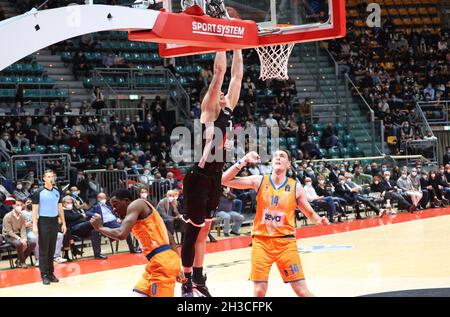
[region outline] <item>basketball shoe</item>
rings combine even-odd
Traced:
[[[182,297],[194,297],[193,290],[192,280],[191,279],[187,279],[186,283],[183,283],[181,289]]]
[[[199,297],[212,297],[206,285],[206,275],[204,275],[202,281],[193,281],[192,284],[193,293]]]

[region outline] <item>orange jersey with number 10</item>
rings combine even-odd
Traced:
[[[256,236],[277,237],[281,237],[291,235],[295,235],[295,211],[297,207],[296,196],[296,181],[290,178],[286,178],[286,180],[280,187],[276,188],[271,179],[271,175],[265,175],[263,179],[257,194],[257,208],[253,226],[252,235]]]

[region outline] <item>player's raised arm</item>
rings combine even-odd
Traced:
[[[202,102],[202,111],[207,110],[214,111],[218,105],[219,97],[220,99],[221,90],[225,75],[227,66],[226,56],[226,52],[217,52],[215,57],[213,78],[212,79],[206,94]]]
[[[297,181],[296,191],[296,195],[297,205],[301,212],[311,221],[315,224],[318,225],[328,225],[329,223],[328,219],[325,217],[320,217],[314,210],[311,206],[308,201],[305,193],[303,190],[302,185],[298,182]]]
[[[94,214],[90,220],[91,223],[95,230],[108,237],[117,240],[123,240],[127,238],[130,233],[132,228],[138,219],[139,216],[142,211],[140,208],[136,208],[136,204],[132,203],[128,208],[127,213],[121,224],[120,228],[110,229],[112,228],[103,227],[103,223],[102,218],[99,214]]]
[[[244,167],[249,163],[259,163],[260,159],[259,155],[255,152],[250,152],[244,156],[244,157],[231,167],[223,174],[222,179],[222,185],[237,189],[257,189],[261,183],[262,177],[261,175],[255,175],[244,177],[235,177],[241,170]]]
[[[238,102],[240,97],[242,81],[243,77],[243,59],[241,50],[235,50],[233,53],[233,59],[231,71],[231,79],[226,97],[229,103],[229,105],[232,109],[236,106]]]

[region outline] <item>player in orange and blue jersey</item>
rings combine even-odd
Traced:
[[[300,183],[296,180],[287,177],[287,172],[291,165],[289,154],[285,151],[279,150],[274,153],[272,160],[272,167],[273,171],[271,175],[256,175],[245,177],[236,177],[240,170],[249,163],[258,163],[260,159],[256,152],[251,152],[225,172],[222,177],[222,184],[229,187],[239,189],[253,189],[257,191],[257,208],[252,231],[252,263],[251,278],[254,282],[254,296],[263,297],[267,292],[269,273],[273,263],[276,263],[284,282],[289,283],[298,296],[313,296],[306,285],[305,278],[297,248],[295,221],[295,211],[297,207],[315,224],[320,225],[329,224],[328,220],[314,212],[308,201]]]
[[[102,226],[102,219],[100,215],[96,214],[90,220],[94,228],[99,232],[112,239],[123,240],[127,238],[130,232],[140,241],[143,251],[149,261],[141,278],[136,285],[133,291],[140,295],[152,297],[174,297],[175,282],[184,282],[184,276],[181,270],[181,263],[173,237],[167,231],[163,220],[153,206],[147,201],[143,199],[138,199],[133,201],[131,194],[128,190],[122,189],[112,193],[110,201],[114,210],[119,216],[123,220],[120,227],[115,229],[107,228]]]

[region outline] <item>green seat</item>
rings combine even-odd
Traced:
[[[363,157],[365,156],[363,151],[357,146],[355,146],[352,151],[352,156],[355,157]]]
[[[63,153],[69,153],[70,151],[70,146],[65,144],[61,145],[60,146],[60,152]]]
[[[279,143],[280,147],[282,146],[286,147],[287,143],[286,139],[282,137],[279,138]]]
[[[341,153],[341,156],[345,158],[347,158],[351,157],[351,149],[344,147],[340,149]]]
[[[23,146],[22,151],[21,150],[22,154],[26,155],[31,153],[31,148],[28,146]]]
[[[18,171],[22,171],[27,169],[27,165],[25,161],[23,161],[19,160],[21,161],[16,161],[15,163],[15,167]]]
[[[319,150],[322,156],[323,157],[327,157],[328,155],[328,150],[324,148],[320,148]]]
[[[290,151],[296,153],[297,151],[297,145],[295,144],[291,144],[288,146]]]
[[[46,147],[42,145],[37,145],[35,149],[36,149],[36,152],[40,154],[44,154],[46,151]]]
[[[54,145],[50,145],[46,148],[50,151],[50,153],[56,154],[54,153],[59,153],[59,149],[58,146]]]
[[[89,144],[88,146],[88,150],[90,154],[91,153],[95,151],[95,146],[93,144]]]
[[[344,138],[344,142],[346,143],[347,147],[351,147],[349,146],[354,145],[354,141],[355,142],[353,137],[350,135],[345,135]]]
[[[318,144],[320,143],[320,137],[318,136],[314,136],[312,139],[313,143]]]
[[[343,124],[341,123],[336,123],[334,126],[335,128],[339,130],[343,130],[345,128]]]
[[[329,156],[332,158],[339,158],[340,154],[338,149],[334,148],[330,148],[329,151]]]
[[[106,159],[105,163],[108,164],[115,164],[116,162],[116,160],[115,159],[111,157],[111,158]]]
[[[287,143],[289,146],[293,145],[297,145],[297,139],[294,137],[288,137],[287,139]]]
[[[5,161],[6,162],[1,162],[0,165],[0,169],[4,170],[2,171],[7,171],[10,167],[10,163]]]

